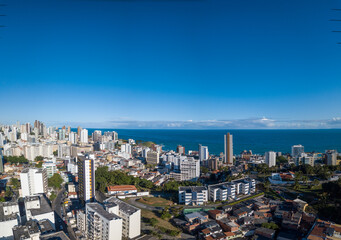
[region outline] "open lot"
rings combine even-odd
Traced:
[[[144,204],[153,206],[157,207],[172,206],[174,203],[171,201],[160,197],[144,197],[137,200],[137,201]]]

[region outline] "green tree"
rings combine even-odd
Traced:
[[[273,222],[269,222],[271,223],[264,223],[263,222],[262,227],[270,229],[277,230],[279,229],[279,226]]]
[[[61,187],[62,182],[63,184],[63,180],[61,176],[59,175],[61,174],[55,173],[52,177],[48,179],[48,186],[51,187],[52,187],[56,189],[60,189]]]
[[[36,157],[35,157],[34,161],[37,162],[43,161],[44,158],[42,156],[38,156]]]
[[[58,150],[54,151],[53,150],[53,155],[56,156],[58,156]]]
[[[0,202],[5,202],[7,200],[3,197],[0,197]]]
[[[203,167],[200,167],[201,173],[205,174],[209,172],[209,169],[205,167],[201,166]]]
[[[11,178],[10,182],[10,186],[11,185],[13,189],[19,189],[21,185],[20,181],[16,178]]]
[[[55,192],[53,191],[52,190],[50,197],[50,201],[54,201],[55,200],[57,196]]]
[[[276,159],[276,165],[284,164],[288,163],[288,160],[283,156],[278,156]]]
[[[298,181],[296,179],[293,187],[295,191],[296,190],[299,190],[300,189],[300,185]]]

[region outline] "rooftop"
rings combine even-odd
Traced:
[[[118,205],[119,207],[119,211],[123,211],[125,213],[129,215],[133,214],[139,211],[140,211],[140,209],[126,203],[114,197],[112,197],[105,200],[105,204],[110,203],[114,203]]]
[[[108,191],[122,191],[133,190],[137,190],[135,186],[133,185],[117,185],[113,186],[108,186]]]
[[[1,222],[17,219],[17,214],[20,214],[18,213],[20,212],[16,213],[5,215],[4,210],[3,208],[7,206],[19,205],[15,202],[3,202],[1,203],[0,204],[0,222]]]
[[[120,217],[113,213],[110,213],[105,210],[100,204],[96,203],[88,203],[87,205],[86,203],[86,208],[90,208],[98,214],[104,218],[110,221],[110,220],[119,219]]]
[[[46,234],[40,236],[40,240],[70,240],[68,236],[62,231],[60,231],[58,232]]]
[[[31,196],[25,197],[25,203],[30,202],[28,201],[32,201],[39,200],[40,202],[40,208],[31,209],[27,209],[25,210],[30,211],[32,216],[35,216],[51,212],[53,212],[53,211],[47,200],[44,195],[40,195],[38,196]],[[26,208],[26,203],[25,206]]]

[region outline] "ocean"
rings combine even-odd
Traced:
[[[335,149],[341,152],[341,129],[320,129],[318,130],[229,130],[233,137],[233,142],[234,154],[237,155],[244,150],[251,150],[256,154],[263,154],[267,151],[273,151],[285,153],[291,153],[291,145],[302,144],[305,148],[305,152],[323,152],[328,149]],[[120,139],[133,139],[137,140],[150,141],[163,145],[163,150],[176,150],[177,145],[181,145],[185,147],[186,152],[189,150],[198,150],[198,143],[208,147],[209,153],[217,155],[224,151],[224,136],[228,131],[226,130],[158,130],[150,129],[146,130],[138,129],[88,129],[90,135],[95,130],[101,130],[103,135],[103,131],[117,131]]]

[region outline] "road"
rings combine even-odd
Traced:
[[[63,203],[64,203],[64,194],[66,190],[64,184],[58,193],[56,199],[53,201],[52,206],[53,211],[54,209],[55,215],[55,220],[56,230],[58,231],[62,230],[63,231],[68,235],[71,240],[76,240],[76,239],[72,230],[64,221],[63,218],[64,216],[66,220],[66,216]]]

